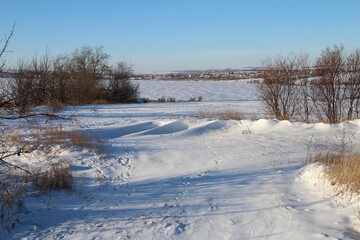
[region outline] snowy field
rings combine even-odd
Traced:
[[[139,89],[142,97],[145,97],[154,100],[163,97],[167,98],[172,97],[176,98],[178,100],[187,100],[191,98],[195,98],[200,96],[203,97],[204,101],[254,101],[258,99],[256,92],[256,84],[242,84],[251,82],[252,80],[224,81],[165,81],[143,80],[135,80],[134,83],[139,85]]]
[[[16,226],[4,239],[192,239],[200,240],[216,239],[353,239],[357,237],[359,204],[354,198],[350,200],[333,193],[331,185],[321,179],[321,166],[302,168],[309,151],[331,148],[340,142],[344,132],[351,143],[357,146],[360,142],[359,130],[360,120],[331,125],[321,123],[311,124],[289,121],[266,120],[261,118],[265,114],[256,95],[256,85],[245,82],[202,82],[136,81],[140,86],[141,96],[154,99],[164,96],[184,100],[202,95],[203,102],[155,103],[88,106],[77,107],[75,112],[77,122],[63,122],[64,127],[78,128],[84,133],[101,139],[108,152],[108,156],[98,156],[90,152],[73,149],[57,149],[62,157],[71,163],[76,185],[75,192],[61,192],[26,198],[26,210],[19,213],[19,221]],[[238,110],[249,116],[256,114],[259,118],[241,121],[217,119],[200,119],[192,116],[205,109],[231,109]],[[41,156],[20,159],[31,164],[41,164]],[[75,113],[73,107],[61,111],[62,116]]]

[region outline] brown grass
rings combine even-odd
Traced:
[[[100,138],[95,137],[91,135],[87,135],[77,130],[68,131],[63,129],[61,125],[56,127],[46,128],[45,134],[47,137],[44,142],[44,144],[49,146],[54,145],[62,145],[76,147],[74,148],[86,149],[90,151],[99,155],[105,156],[109,154],[106,144],[104,144]]]
[[[45,131],[47,138],[44,143],[51,144],[59,144],[57,145],[69,144],[74,147],[78,147],[86,149],[93,149],[92,138],[89,136],[87,136],[82,133],[78,131],[65,131],[61,126],[57,126],[55,127],[47,128]]]
[[[60,110],[66,106],[66,104],[58,100],[48,100],[46,104],[49,108],[51,110],[54,112],[56,112]]]
[[[230,109],[221,110],[213,109],[212,110],[202,111],[199,112],[199,116],[198,114],[197,117],[204,118],[212,118],[223,119],[242,120],[247,119],[247,117],[245,117],[245,115],[240,112]]]
[[[94,100],[91,104],[94,105],[101,105],[110,104],[114,104],[114,103],[108,100],[104,99],[98,99]]]
[[[352,193],[360,193],[360,153],[356,152],[357,153],[345,152],[342,151],[340,152],[329,151],[325,153],[319,153],[312,157],[311,156],[310,162],[319,162],[329,167],[327,173],[326,171],[326,176],[331,180],[332,184],[345,189],[345,191]]]
[[[48,192],[52,190],[72,190],[73,188],[73,177],[70,168],[70,166],[59,161],[51,166],[51,168],[47,171],[45,171],[38,173],[32,175],[32,181],[33,185],[37,191],[44,193]]]

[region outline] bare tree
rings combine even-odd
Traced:
[[[59,55],[54,58],[52,63],[53,65],[53,72],[54,86],[55,90],[52,101],[57,101],[61,103],[65,103],[69,101],[71,85],[71,70],[70,72],[71,66],[71,60],[69,56],[67,55]]]
[[[0,45],[1,43],[0,50],[0,73],[2,72],[6,62],[3,58],[4,54],[6,53],[10,43],[10,41],[13,35],[15,27],[15,23],[14,22],[12,29],[8,35],[5,34],[3,39],[0,39]],[[0,82],[1,86],[0,87],[0,108],[2,108],[6,106],[14,100],[11,98],[6,85],[5,82]]]
[[[56,83],[54,78],[53,69],[53,63],[48,53],[47,52],[44,56],[40,57],[36,56],[29,61],[27,60],[21,60],[18,62],[17,71],[15,78],[11,85],[12,96],[15,100],[15,104],[18,109],[20,113],[27,113],[31,106],[36,106],[46,104],[51,100],[55,98],[56,90]]]
[[[290,119],[298,112],[300,95],[298,91],[296,81],[304,77],[305,71],[308,67],[307,65],[308,58],[307,54],[299,54],[293,54],[287,57],[280,56],[273,59],[268,59],[263,62],[264,71],[263,72],[263,81],[258,86],[260,97],[262,100],[268,113],[276,118],[280,120]]]
[[[120,62],[111,68],[109,76],[108,86],[105,86],[105,98],[110,101],[119,102],[133,100],[138,97],[138,85],[133,84],[130,80],[130,76],[133,74],[132,65],[126,62]]]
[[[100,81],[103,80],[105,74],[108,70],[108,65],[107,63],[110,56],[103,52],[103,47],[81,47],[83,48],[76,49],[74,53],[72,53],[71,58],[71,70],[70,68],[71,76],[71,94],[70,99],[76,103],[87,103],[91,102],[99,97],[99,90]]]
[[[347,110],[347,119],[358,118],[359,118],[360,96],[360,49],[356,49],[348,56],[347,61],[347,69],[346,71],[348,75],[346,86],[347,90],[348,109]]]
[[[316,60],[316,70],[317,78],[313,82],[313,92],[312,97],[316,108],[316,112],[319,119],[321,121],[332,123],[337,123],[344,119],[344,108],[346,101],[347,90],[345,84],[347,75],[346,72],[346,56],[343,46],[335,46],[331,48],[329,47],[322,51],[321,55]]]
[[[15,27],[15,23],[14,22],[12,29],[8,35],[5,34],[3,39],[0,40],[0,42],[2,45],[0,48],[0,72],[2,71],[3,67],[4,67],[6,62],[2,58],[4,54],[5,53],[6,53],[10,43],[10,41],[13,35]]]

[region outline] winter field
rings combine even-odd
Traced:
[[[248,81],[224,81],[214,82],[192,81],[183,82],[161,81],[136,81],[140,86],[141,97],[152,99],[171,97],[181,100],[202,96],[202,102],[181,102],[84,106],[64,108],[59,114],[63,116],[73,115],[74,121],[55,120],[47,122],[43,119],[37,119],[44,125],[61,124],[64,129],[76,129],[99,140],[106,154],[97,154],[91,151],[74,148],[55,147],[48,154],[31,154],[11,159],[16,163],[32,168],[40,168],[48,156],[60,157],[70,163],[75,182],[75,191],[52,192],[35,197],[25,197],[25,207],[16,217],[15,227],[4,235],[2,239],[192,239],[200,240],[217,239],[354,239],[358,238],[360,204],[356,196],[342,196],[323,176],[324,168],[318,164],[303,167],[308,155],[318,150],[335,148],[342,140],[357,147],[360,142],[360,120],[334,124],[315,123],[309,124],[293,121],[281,121],[268,119],[256,94],[256,85]],[[251,119],[243,120],[210,119],[194,117],[201,111],[211,111],[215,109],[231,109],[241,112]],[[8,127],[16,125],[12,121]]]

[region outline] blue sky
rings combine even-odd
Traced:
[[[207,0],[2,0],[0,4],[0,36],[9,32],[14,21],[16,23],[15,31],[9,50],[14,51],[6,55],[8,62],[15,63],[18,58],[32,57],[36,54],[41,55],[48,49],[51,55],[69,53],[82,46],[104,46],[105,52],[111,55],[111,62],[127,60],[133,63],[135,72],[145,72],[198,69],[240,68],[250,66],[260,66],[262,60],[266,58],[300,51],[307,52],[314,57],[320,53],[323,48],[336,44],[343,44],[349,50],[360,47],[360,0]]]

